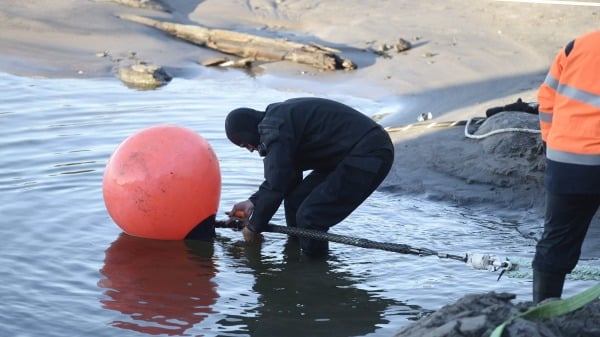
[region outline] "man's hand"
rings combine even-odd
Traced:
[[[257,233],[252,231],[246,227],[242,228],[242,233],[245,241],[249,243],[259,243],[264,241],[264,237],[261,233]]]
[[[224,213],[227,215],[231,218],[233,217],[237,218],[241,218],[243,220],[247,220],[251,214],[253,210],[254,206],[252,202],[249,200],[244,200],[246,201],[239,202],[234,205],[231,211]]]

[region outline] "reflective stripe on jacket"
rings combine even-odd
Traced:
[[[600,165],[600,30],[582,36],[571,42],[557,54],[544,82],[541,86],[538,93],[540,127],[543,139],[547,146],[547,158],[553,161],[570,164],[585,165]]]

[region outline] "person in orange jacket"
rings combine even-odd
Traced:
[[[548,298],[561,297],[566,275],[572,271],[580,258],[582,245],[592,219],[600,205],[600,30],[583,35],[568,43],[556,56],[547,76],[538,93],[540,129],[546,149],[546,166],[545,177],[546,203],[544,229],[541,239],[537,243],[535,256],[532,263],[533,271],[533,302],[538,303]]]

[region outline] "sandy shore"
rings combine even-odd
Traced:
[[[303,79],[307,82],[321,81],[331,85],[327,90],[378,99],[403,96],[410,97],[406,111],[401,112],[412,122],[417,112],[432,111],[436,117],[450,119],[479,112],[488,106],[509,101],[519,95],[533,100],[534,93],[554,54],[573,37],[597,28],[600,21],[600,7],[548,5],[484,0],[412,1],[380,1],[367,4],[358,0],[332,1],[301,0],[297,1],[275,0],[236,1],[232,0],[168,0],[167,12],[129,7],[118,3],[123,1],[149,3],[141,0],[101,0],[93,1],[59,0],[50,3],[39,0],[18,1],[11,0],[0,3],[0,71],[27,76],[58,77],[86,77],[111,76],[115,64],[111,61],[135,52],[139,59],[164,66],[176,76],[186,76],[203,71],[199,62],[222,54],[168,36],[154,29],[120,19],[119,14],[134,14],[181,23],[232,30],[270,37],[286,38],[303,43],[314,42],[341,50],[343,55],[357,63],[358,70],[350,72],[320,72],[285,62],[261,65],[266,73]],[[382,57],[371,51],[384,44],[393,44],[400,38],[410,41],[414,48],[401,54],[390,52],[390,57]],[[101,52],[107,52],[110,57],[98,57]]]
[[[0,71],[27,76],[54,77],[87,77],[112,76],[117,61],[134,52],[137,59],[163,66],[174,76],[194,76],[203,72],[203,67],[197,63],[223,54],[169,36],[152,28],[120,19],[120,14],[135,14],[162,20],[237,31],[269,37],[285,38],[302,43],[314,42],[341,50],[343,56],[355,62],[359,68],[354,71],[323,72],[288,62],[262,64],[263,73],[294,78],[286,83],[276,82],[275,86],[298,86],[307,91],[318,80],[320,91],[344,93],[379,100],[390,100],[401,106],[401,111],[383,122],[388,125],[412,123],[420,113],[430,111],[439,120],[454,120],[481,114],[487,107],[509,103],[518,97],[535,101],[535,92],[555,53],[575,36],[598,28],[600,21],[600,7],[538,4],[485,0],[411,1],[380,1],[367,4],[357,0],[315,1],[257,0],[245,1],[223,0],[171,0],[164,6],[169,12],[125,6],[122,2],[144,4],[152,1],[132,0],[98,0],[94,1],[58,0],[50,3],[39,0],[18,1],[10,0],[0,3]],[[389,57],[383,57],[372,51],[385,44],[394,44],[400,37],[411,42],[414,48],[402,53],[389,52]]]

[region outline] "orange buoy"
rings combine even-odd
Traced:
[[[111,217],[122,230],[130,235],[153,239],[176,240],[182,239],[198,224],[209,217],[215,215],[218,209],[221,189],[221,178],[218,160],[210,145],[202,136],[186,128],[170,125],[162,125],[144,129],[128,138],[118,146],[108,161],[103,178],[103,194],[105,205]]]

